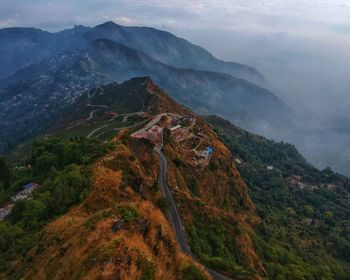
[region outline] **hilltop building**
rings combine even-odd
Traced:
[[[18,192],[16,195],[11,197],[11,200],[14,202],[19,200],[23,200],[28,198],[34,190],[40,187],[41,186],[36,183],[30,183],[22,187],[22,191]]]
[[[10,204],[2,208],[0,208],[0,221],[2,221],[6,216],[10,214],[14,205],[15,204]]]

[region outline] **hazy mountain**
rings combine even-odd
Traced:
[[[288,119],[288,109],[274,94],[247,81],[235,78],[230,75],[222,73],[209,71],[202,71],[173,67],[160,62],[153,59],[141,52],[124,46],[116,42],[104,39],[93,42],[93,46],[90,50],[90,56],[85,56],[84,64],[88,66],[92,70],[100,73],[104,72],[120,81],[128,79],[134,76],[149,76],[165,89],[180,102],[199,112],[206,113],[210,112],[224,115],[246,127],[252,128],[260,126],[264,122],[275,125],[280,124],[284,124]]]
[[[50,53],[45,54],[46,58],[33,57],[32,61],[39,60],[41,61],[22,68],[13,74],[0,80],[0,85],[3,89],[0,93],[2,99],[0,104],[1,112],[1,124],[5,129],[1,131],[1,150],[5,151],[20,141],[36,134],[46,125],[53,120],[59,111],[81,94],[87,88],[115,81],[119,82],[137,76],[150,76],[180,102],[201,113],[212,113],[221,114],[247,128],[255,130],[261,127],[282,127],[289,122],[289,110],[274,94],[247,81],[239,79],[224,73],[179,68],[165,64],[147,55],[139,50],[133,49],[115,41],[104,39],[97,39],[90,42],[81,36],[87,36],[86,29],[81,26],[72,30],[67,30],[55,35],[48,33],[34,32],[49,37],[60,36],[49,42],[55,46]],[[69,43],[65,43],[72,35],[74,39]]]
[[[38,62],[42,59],[67,50],[75,50],[84,48],[88,42],[94,41],[97,39],[109,39],[135,49],[140,50],[149,56],[166,64],[178,67],[224,72],[234,75],[236,77],[250,80],[253,82],[264,84],[264,78],[257,70],[252,67],[232,62],[225,62],[216,58],[206,50],[183,39],[175,36],[168,32],[146,27],[129,27],[118,25],[112,22],[107,22],[93,28],[79,26],[56,33],[52,33],[32,28],[8,28],[0,30],[0,40],[2,44],[0,47],[0,62],[7,67],[0,70],[0,77],[6,76],[21,68]]]
[[[145,27],[128,27],[119,25],[112,22],[107,22],[90,29],[85,36],[90,40],[101,39],[103,38],[112,40],[120,43],[124,45],[141,51],[149,56],[166,64],[182,68],[187,68],[222,72],[231,74],[236,77],[249,80],[253,82],[264,84],[264,77],[255,69],[246,65],[232,62],[225,62],[216,58],[206,50],[189,42],[185,39],[179,38],[170,33],[153,28]]]
[[[33,28],[10,28],[0,29],[0,62],[1,66],[0,73],[0,78],[11,75],[16,71],[24,67],[26,67],[39,62],[43,59],[56,55],[60,52],[70,49],[75,49],[80,47],[83,42],[81,35],[89,28],[81,27],[82,26],[56,33],[51,33]]]

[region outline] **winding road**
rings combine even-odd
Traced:
[[[158,182],[160,186],[162,192],[165,197],[169,200],[170,204],[170,219],[172,224],[175,231],[176,237],[182,251],[190,256],[198,262],[199,262],[198,258],[192,254],[192,253],[186,239],[183,225],[173,198],[167,183],[167,162],[166,158],[162,152],[160,147],[155,147],[155,151],[159,157],[160,163]],[[204,266],[208,272],[214,280],[231,280],[231,279],[212,270],[208,267]]]

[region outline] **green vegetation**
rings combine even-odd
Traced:
[[[128,222],[131,222],[135,220],[138,216],[138,214],[136,210],[132,208],[126,208],[122,210],[122,218]]]
[[[11,175],[9,167],[7,165],[6,161],[4,159],[0,158],[0,183],[2,183],[4,188],[8,188],[9,187]]]
[[[0,206],[1,206],[9,199],[7,191],[9,189],[10,185],[11,173],[9,168],[5,160],[1,158],[0,159]]]
[[[23,167],[19,168],[13,168],[13,175],[9,183],[9,187],[1,191],[6,193],[7,198],[17,192],[25,184],[29,182],[37,182],[42,186],[33,193],[31,199],[17,201],[11,213],[8,218],[0,223],[0,271],[5,271],[14,279],[20,278],[22,271],[13,271],[11,267],[10,262],[14,257],[25,256],[26,252],[33,246],[40,237],[42,227],[56,217],[66,212],[73,206],[82,201],[90,192],[92,181],[90,165],[94,160],[103,155],[113,148],[113,144],[96,140],[82,139],[77,140],[65,141],[58,139],[52,139],[48,140],[39,140],[33,144],[31,156],[23,161]]]
[[[110,140],[118,134],[118,130],[129,127],[133,126],[140,123],[141,124],[147,121],[143,118],[139,116],[132,116],[128,117],[126,121],[123,121],[124,117],[119,115],[116,119],[109,121],[111,117],[100,119],[95,120],[91,123],[86,124],[82,125],[72,128],[64,130],[59,133],[59,137],[68,140],[73,138],[77,138],[86,137],[94,130],[99,129],[90,138],[97,138],[101,140]]]
[[[209,117],[208,121],[213,125],[218,135],[231,151],[234,157],[239,158],[242,163],[237,166],[248,187],[250,196],[256,205],[258,214],[263,220],[256,229],[254,240],[257,252],[262,259],[271,279],[350,279],[350,179],[335,173],[330,168],[320,171],[309,164],[304,159],[292,145],[284,143],[278,143],[244,131],[217,117]],[[290,181],[291,176],[299,176],[302,187]],[[268,169],[269,164],[274,166],[273,170]],[[336,187],[332,188],[326,187],[330,184]]]
[[[221,220],[212,218],[200,211],[193,212],[193,223],[189,226],[186,229],[191,248],[194,254],[202,260],[206,265],[215,269],[230,272],[238,279],[249,279],[249,273],[240,265],[241,257],[238,252],[232,239],[233,231],[237,232],[237,229]]]
[[[140,255],[137,263],[138,269],[140,269],[143,273],[140,279],[141,280],[154,280],[155,278],[156,266],[153,262],[149,261],[142,255]]]
[[[152,185],[151,188],[152,193],[157,193],[159,190],[159,184],[157,180],[155,180]]]
[[[187,265],[182,271],[181,279],[184,280],[205,280],[207,279],[205,276],[196,266],[191,264],[192,265]]]
[[[171,204],[168,198],[162,197],[158,199],[156,203],[159,208],[165,213],[169,210]]]

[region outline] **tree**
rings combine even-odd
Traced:
[[[329,226],[333,226],[335,225],[334,214],[332,211],[326,211],[323,216],[325,221]]]
[[[154,193],[156,193],[159,189],[159,185],[157,180],[155,180],[152,185],[151,187],[151,191]]]
[[[199,270],[196,266],[191,264],[191,265],[186,266],[182,271],[182,275],[181,279],[186,280],[203,280],[207,279],[203,273],[203,272]]]
[[[11,173],[6,162],[3,158],[0,158],[0,182],[3,182],[4,187],[7,189],[9,187],[10,183]]]
[[[84,175],[79,167],[75,165],[72,165],[65,168],[53,181],[50,185],[50,190],[54,199],[52,203],[52,209],[54,210],[55,214],[59,214],[63,213],[72,206],[80,201],[81,193],[91,188],[90,181],[84,177]]]
[[[305,205],[303,211],[304,209],[304,215],[305,213],[306,217],[309,217],[310,218],[314,216],[314,211],[313,207],[309,205]]]
[[[25,209],[23,214],[23,218],[24,222],[26,228],[31,229],[37,229],[40,225],[41,221],[45,220],[46,216],[46,205],[40,201],[38,200],[29,200],[26,202]]]
[[[10,223],[6,222],[1,222],[0,225],[0,252],[6,251],[7,250],[15,245],[18,241],[19,236],[23,234],[23,229],[16,225],[11,225]]]
[[[170,207],[170,202],[168,198],[167,198],[162,197],[158,199],[156,204],[157,204],[158,207],[164,212],[168,211],[168,210]]]
[[[122,218],[127,221],[130,222],[134,221],[137,218],[138,214],[135,209],[131,208],[125,208],[127,209],[123,209],[122,214]]]
[[[57,160],[58,160],[56,155],[50,152],[44,152],[43,154],[39,156],[36,160],[36,164],[35,166],[36,172],[40,174],[44,174],[49,171],[52,167],[56,167],[57,165]]]

